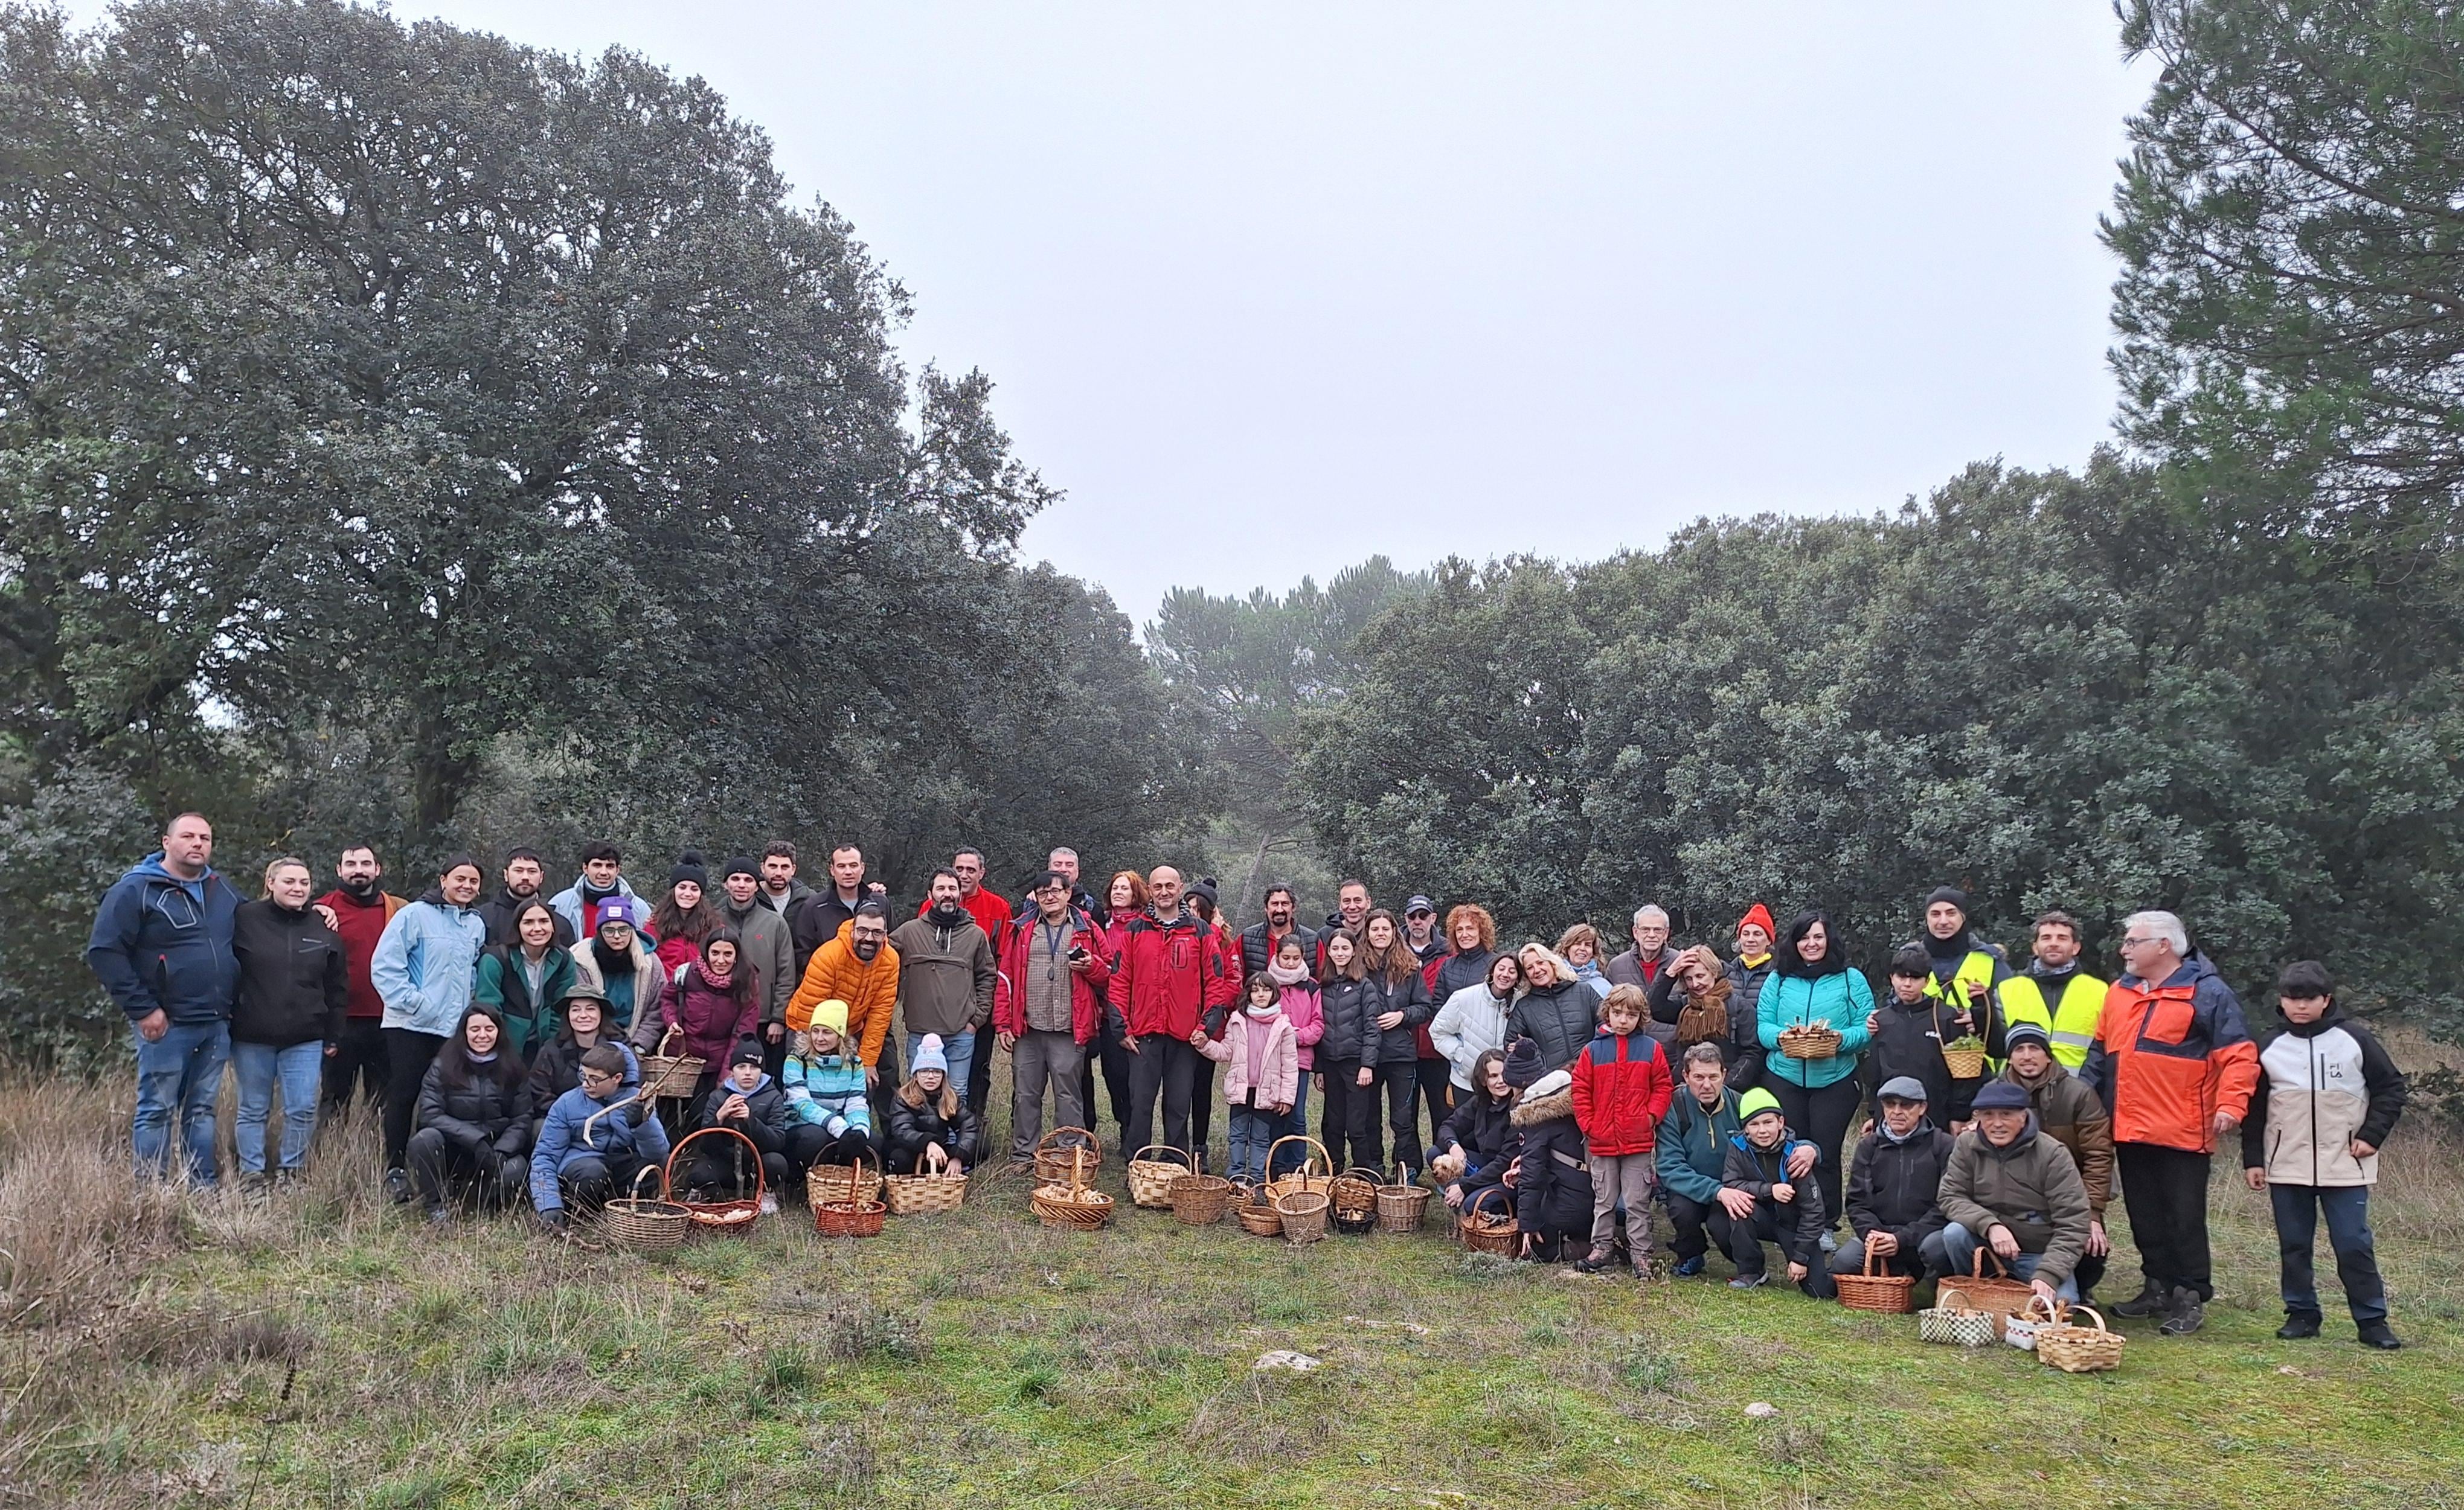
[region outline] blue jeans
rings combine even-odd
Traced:
[[[1275,1137],[1307,1136],[1309,1129],[1307,1116],[1311,1072],[1305,1069],[1296,1076],[1294,1100],[1291,1110],[1278,1129]],[[1275,1159],[1276,1167],[1268,1171],[1269,1177],[1280,1177],[1299,1168],[1309,1152],[1303,1144],[1293,1143],[1284,1148]]]
[[[1230,1109],[1228,1174],[1234,1178],[1257,1181],[1264,1179],[1268,1149],[1286,1127],[1286,1119],[1266,1109],[1235,1105]]]
[[[1954,1277],[1969,1274],[1975,1253],[1982,1244],[1982,1240],[1961,1224],[1952,1222],[1925,1243],[1926,1249],[1933,1249],[1938,1238],[1947,1275]],[[2041,1260],[2040,1254],[2023,1253],[2007,1262],[2013,1278],[2025,1281],[2032,1280]],[[2080,1297],[2076,1277],[2066,1277],[2056,1289],[2063,1302],[2077,1303]]]
[[[176,1110],[186,1152],[187,1179],[202,1187],[216,1184],[215,1105],[230,1049],[227,1021],[171,1024],[162,1039],[150,1043],[135,1033],[139,1092],[131,1129],[135,1160],[140,1171],[167,1175],[173,1117]]]
[[[2269,1189],[2280,1246],[2282,1301],[2287,1311],[2316,1313],[2321,1309],[2312,1262],[2318,1215],[2323,1208],[2338,1273],[2352,1318],[2362,1324],[2384,1320],[2387,1313],[2384,1285],[2375,1260],[2374,1236],[2367,1223],[2368,1186],[2312,1187],[2270,1182]]]
[[[265,1133],[273,1094],[278,1080],[283,1115],[283,1129],[278,1156],[281,1171],[300,1170],[316,1125],[325,1053],[321,1039],[279,1048],[258,1043],[234,1042],[231,1050],[239,1088],[235,1128],[238,1163],[243,1172],[255,1173],[264,1171]]]
[[[942,1038],[943,1052],[948,1063],[948,1083],[957,1087],[962,1098],[967,1094],[977,1035],[972,1031]],[[916,1055],[924,1036],[911,1033],[906,1036],[908,1074],[912,1077]]]

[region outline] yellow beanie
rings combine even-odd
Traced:
[[[849,1005],[843,1000],[829,999],[821,1003],[812,1015],[810,1027],[825,1028],[843,1037],[846,1033],[849,1015]]]

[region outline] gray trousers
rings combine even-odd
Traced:
[[[1012,1048],[1013,1083],[1013,1157],[1028,1158],[1043,1135],[1043,1103],[1047,1084],[1055,1102],[1056,1127],[1083,1127],[1089,1126],[1081,1100],[1086,1051],[1068,1031],[1027,1030],[1017,1037]]]
[[[1627,1217],[1627,1240],[1630,1258],[1639,1268],[1652,1254],[1651,1197],[1656,1171],[1654,1154],[1604,1155],[1591,1152],[1587,1159],[1594,1187],[1595,1206],[1592,1236],[1595,1250],[1610,1244],[1615,1231],[1615,1213],[1622,1200]]]

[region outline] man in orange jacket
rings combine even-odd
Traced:
[[[824,1000],[846,1001],[849,1015],[844,1039],[862,1061],[870,1100],[883,1105],[879,1115],[886,1116],[886,1097],[892,1087],[881,1083],[879,1072],[883,1043],[895,1012],[900,967],[898,951],[888,942],[887,911],[878,900],[867,898],[839,929],[836,936],[815,949],[784,1014],[790,1033],[801,1036],[808,1029],[813,1013]]]
[[[2212,1292],[2206,1212],[2211,1157],[2218,1138],[2238,1129],[2257,1083],[2258,1059],[2236,996],[2203,955],[2190,949],[2183,923],[2169,911],[2142,911],[2125,920],[2120,949],[2125,972],[2109,989],[2080,1079],[2102,1097],[2112,1113],[2118,1172],[2146,1281],[2140,1295],[2112,1307],[2119,1316],[2165,1316],[2160,1330],[2175,1337],[2198,1330]]]

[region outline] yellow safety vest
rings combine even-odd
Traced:
[[[2034,1022],[2047,1030],[2056,1061],[2075,1071],[2084,1063],[2095,1037],[2109,983],[2079,973],[2071,977],[2055,1007],[2049,1011],[2036,981],[2028,975],[2014,975],[2003,983],[1999,996],[2008,1022]]]
[[[1990,986],[1998,962],[1994,955],[1983,951],[1971,951],[1962,960],[1952,978],[1959,992],[1956,1000],[1946,998],[1939,976],[1929,973],[1925,980],[1925,996],[1953,1011],[1965,1010],[1968,1005],[1966,986],[1970,981]],[[1998,1073],[2001,1065],[1999,1061],[1989,1060],[1990,1073]],[[2004,1001],[2002,991],[1997,990],[1992,993],[1997,1002]],[[1947,1035],[1953,1031],[1951,1024],[1944,1023],[1943,1030]],[[2010,1020],[2006,1006],[2005,1021]]]

